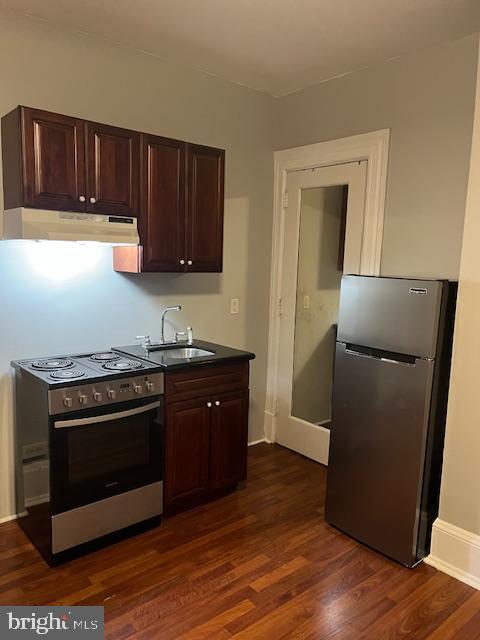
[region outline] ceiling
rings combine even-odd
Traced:
[[[452,40],[480,30],[480,0],[80,0],[0,0],[0,6],[43,18],[72,30],[90,33],[157,56],[191,66],[236,83],[279,96],[373,64],[445,41]]]

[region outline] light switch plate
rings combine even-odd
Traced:
[[[235,298],[233,299],[231,299],[230,309],[230,313],[234,315],[239,313],[239,299]]]

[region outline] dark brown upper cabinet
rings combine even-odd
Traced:
[[[4,200],[5,208],[10,209],[22,206],[46,209],[74,211],[85,211],[86,194],[85,141],[85,124],[83,120],[39,110],[19,107],[2,118],[2,133]]]
[[[188,181],[186,227],[186,244],[187,270],[201,272],[222,272],[223,244],[224,192],[224,173],[225,151],[198,145],[188,145]]]
[[[183,270],[181,262],[184,256],[185,216],[185,143],[175,140],[149,135],[143,135],[141,149],[141,215],[139,221],[139,231],[143,248],[143,271],[157,271],[174,272]]]
[[[26,107],[19,107],[2,118],[2,137],[4,200],[6,210],[23,206],[49,210],[76,211],[118,216],[137,216],[140,246],[114,247],[114,267],[117,271],[134,273],[147,272],[221,272],[223,260],[223,235],[225,151],[218,149],[147,134]]]
[[[164,272],[177,272],[185,270],[185,156],[186,145],[182,142],[152,135],[142,134],[141,139],[140,200],[140,214],[138,224],[141,246],[137,247],[115,247],[114,252],[114,265],[116,270],[139,273],[143,271]]]
[[[140,137],[139,133],[132,131],[102,124],[86,122],[87,187],[87,211],[107,215],[114,215],[137,216],[139,209]]]
[[[114,266],[117,271],[138,273],[145,271],[170,272],[221,272],[223,252],[224,181],[225,150],[221,150],[143,134],[141,146],[141,172],[140,189],[141,212],[139,218],[140,247],[119,247],[114,249]]]
[[[139,208],[139,172],[140,134],[129,130],[93,123],[80,119],[25,107],[19,107],[2,118],[2,143],[5,209],[21,206],[54,210],[89,212],[123,216],[137,216]]]

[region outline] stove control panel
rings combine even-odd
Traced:
[[[164,388],[164,373],[147,374],[130,377],[123,377],[108,381],[103,381],[49,390],[48,394],[49,414],[54,415],[95,407],[138,399],[145,397],[156,396],[163,394]]]

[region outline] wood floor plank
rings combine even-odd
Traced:
[[[480,591],[469,598],[459,607],[430,635],[428,640],[456,640],[461,638],[467,640],[469,637],[474,638],[474,634],[472,633],[471,624],[476,625],[477,633],[477,637],[480,637]],[[465,636],[465,630],[473,635]]]
[[[299,556],[284,564],[267,574],[250,583],[250,587],[257,591],[261,591],[266,588],[279,581],[286,576],[287,576],[292,574],[309,563],[303,556]]]
[[[0,525],[0,604],[97,604],[105,606],[106,640],[288,640],[480,640],[480,593],[425,564],[409,570],[360,545],[323,521],[326,468],[276,445],[262,444],[249,448],[249,479],[233,494],[184,513],[164,519],[162,526],[54,569],[48,568],[14,521]]]

